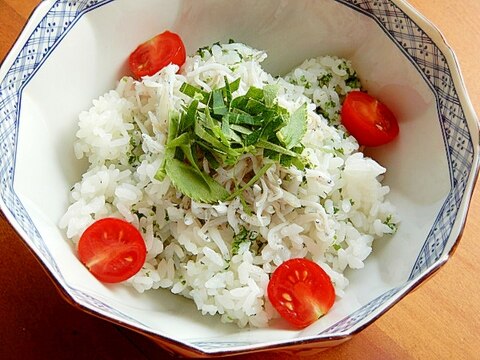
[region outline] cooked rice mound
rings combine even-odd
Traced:
[[[331,277],[337,296],[342,296],[349,282],[343,273],[347,268],[360,269],[371,252],[373,240],[394,232],[398,221],[394,208],[385,198],[390,189],[379,182],[385,169],[373,160],[359,152],[359,145],[340,124],[339,115],[342,100],[348,92],[360,88],[360,83],[349,61],[330,56],[307,60],[284,77],[273,77],[261,67],[267,54],[237,42],[204,48],[188,59],[179,73],[177,65],[170,65],[153,76],[137,81],[129,77],[122,78],[115,89],[93,101],[93,106],[80,114],[75,153],[78,158],[87,158],[91,165],[71,191],[71,204],[60,222],[68,237],[76,243],[84,230],[95,220],[110,216],[123,218],[135,225],[142,232],[147,248],[147,259],[141,271],[125,283],[140,292],[161,288],[192,299],[203,314],[219,314],[222,322],[234,322],[241,326],[264,327],[275,314],[265,294],[270,275],[278,265],[290,258],[305,257],[317,262]],[[307,132],[302,141],[305,148],[302,154],[311,165],[303,170],[278,164],[271,166],[255,185],[245,190],[243,196],[252,212],[247,214],[239,198],[216,204],[197,203],[175,189],[167,176],[162,182],[154,178],[164,156],[169,116],[184,109],[193,100],[178,90],[184,81],[207,91],[225,86],[225,77],[231,82],[241,77],[240,86],[233,96],[244,95],[251,86],[262,88],[268,84],[279,84],[278,104],[291,112],[307,103]],[[238,179],[244,179],[242,185],[266,163],[261,154],[244,154],[236,165],[221,167],[212,173],[207,160],[202,163],[204,172],[214,174],[215,180],[230,190]]]

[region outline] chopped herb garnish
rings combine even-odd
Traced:
[[[263,176],[273,162],[267,163],[242,187],[231,193],[221,185],[209,174],[200,169],[201,158],[206,158],[212,170],[216,170],[221,166],[235,165],[244,153],[260,154],[286,166],[293,165],[302,170],[305,166],[307,161],[300,156],[303,149],[301,141],[306,131],[307,109],[305,103],[291,114],[277,104],[276,99],[279,89],[278,85],[267,85],[262,89],[251,86],[246,94],[234,98],[232,94],[239,88],[240,78],[230,83],[225,77],[225,86],[209,92],[195,86],[185,83],[181,86],[180,91],[194,100],[179,114],[170,114],[165,159],[155,177],[161,181],[167,174],[177,190],[196,201],[208,203],[234,199]]]
[[[394,234],[397,230],[397,227],[395,223],[392,222],[392,215],[388,215],[386,219],[383,223],[389,227],[392,231]]]
[[[318,84],[320,87],[327,86],[331,80],[332,80],[333,76],[331,73],[327,73],[318,79]]]
[[[244,227],[242,226],[240,230],[237,234],[235,234],[233,238],[232,249],[232,255],[237,255],[241,245],[241,244],[245,243],[249,243],[249,244],[256,240],[258,236],[258,232],[253,231],[249,231]]]
[[[361,88],[361,84],[360,81],[355,74],[348,77],[346,81],[346,85],[353,89],[359,89]]]

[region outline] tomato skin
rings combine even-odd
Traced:
[[[268,297],[273,306],[280,314],[287,321],[296,328],[301,329],[311,324],[329,311],[335,300],[335,291],[330,278],[320,266],[314,262],[307,259],[299,258],[295,258],[286,261],[279,266],[273,273],[267,288]]]
[[[133,225],[123,220],[115,218],[104,218],[95,222],[86,229],[81,236],[78,245],[78,253],[80,260],[98,280],[108,283],[115,283],[127,280],[138,272],[142,267],[146,258],[146,246],[141,234]]]
[[[341,113],[342,123],[351,135],[354,136],[360,145],[369,146],[378,146],[383,145],[391,141],[398,136],[399,128],[397,120],[395,116],[388,108],[388,107],[375,98],[361,91],[353,91],[348,93],[342,106]]]
[[[144,76],[149,76],[153,75],[169,64],[175,64],[180,67],[185,63],[186,57],[186,51],[182,40],[179,35],[176,34],[169,31],[166,31],[157,35],[138,46],[130,55],[128,61],[130,69],[136,78],[139,79]]]

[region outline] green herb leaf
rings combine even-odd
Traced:
[[[268,112],[264,114],[264,120],[265,124],[263,127],[263,133],[262,138],[270,141],[277,138],[276,136],[276,132],[283,127],[284,127],[287,122],[283,114],[279,114],[272,112]]]
[[[194,123],[195,123],[198,106],[199,101],[197,100],[193,100],[181,118],[179,129],[180,132],[184,132],[189,130],[194,127]]]
[[[265,105],[268,107],[273,107],[275,104],[280,88],[281,87],[277,84],[273,84],[271,85],[267,85],[263,88]]]
[[[186,95],[201,102],[205,104],[207,104],[207,103],[209,99],[209,93],[199,88],[189,84],[185,82],[181,86],[179,90]]]
[[[285,145],[288,150],[298,145],[306,132],[307,126],[307,107],[305,103],[292,114],[288,123],[285,127],[281,128],[277,133],[278,139]]]
[[[239,113],[229,112],[225,116],[230,124],[245,125],[258,126],[262,125],[263,121],[261,117],[254,117],[246,113]]]
[[[169,148],[173,149],[180,146],[187,144],[190,144],[191,140],[190,133],[184,133],[172,140],[167,142],[166,146],[167,150]]]
[[[260,140],[258,144],[265,149],[266,149],[277,152],[277,153],[289,156],[294,157],[298,156],[298,154],[281,146],[264,140]]]
[[[160,181],[163,181],[166,175],[165,166],[167,162],[174,158],[176,150],[175,148],[168,148],[168,144],[172,141],[178,136],[179,128],[179,117],[177,113],[170,113],[168,127],[168,131],[166,143],[167,147],[165,151],[165,155],[162,164],[157,171],[154,178]]]
[[[247,203],[243,195],[240,193],[238,196],[242,205],[243,210],[248,216],[252,216],[253,212],[249,205]]]
[[[230,83],[229,83],[227,78],[225,76],[224,78],[225,82],[225,86],[222,90],[226,99],[226,104],[230,104],[232,100],[232,93],[238,90],[240,83],[241,78],[237,78],[234,82]]]
[[[227,113],[228,109],[225,103],[224,99],[224,95],[221,89],[217,89],[219,90],[214,90],[212,93],[212,108],[213,114],[218,115],[224,115]]]
[[[230,195],[228,191],[212,178],[207,175],[203,174],[191,166],[176,159],[173,159],[165,164],[166,173],[177,190],[195,201],[206,203],[214,203],[225,200]]]
[[[246,127],[230,123],[230,129],[236,132],[241,134],[246,135],[250,134],[253,131]]]

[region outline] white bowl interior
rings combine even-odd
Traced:
[[[83,15],[69,31],[23,90],[21,104],[14,188],[45,242],[63,277],[61,283],[68,284],[67,291],[80,290],[135,320],[139,327],[188,343],[216,339],[253,343],[271,343],[293,338],[314,336],[385,292],[406,282],[423,244],[451,187],[447,157],[434,94],[418,70],[373,19],[333,0],[303,1],[292,0],[276,1],[245,0],[240,2],[209,0],[199,1],[119,0],[107,4]],[[343,56],[351,59],[366,89],[390,106],[400,121],[400,137],[390,145],[367,152],[388,169],[384,183],[392,188],[389,198],[397,207],[402,222],[396,236],[378,240],[364,269],[348,273],[351,283],[344,298],[339,300],[328,315],[301,332],[289,330],[282,321],[276,321],[267,329],[239,329],[233,325],[220,324],[219,318],[200,315],[191,301],[173,295],[166,291],[150,291],[142,295],[121,286],[107,286],[96,281],[76,259],[75,250],[57,225],[68,205],[68,191],[86,169],[87,163],[74,159],[73,145],[79,111],[89,108],[92,100],[115,86],[116,82],[126,71],[125,60],[138,43],[166,29],[178,32],[185,41],[188,53],[194,53],[198,47],[231,38],[267,51],[269,57],[264,66],[274,74],[282,74],[307,58],[327,54]]]

